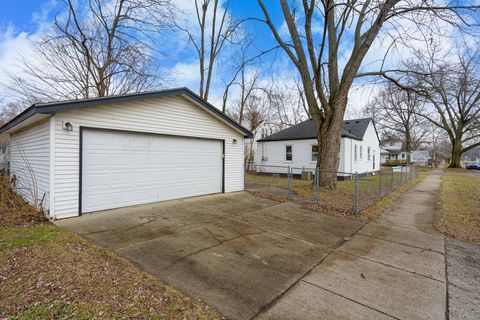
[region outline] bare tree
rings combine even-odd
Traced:
[[[226,2],[222,13],[222,2],[218,0],[195,0],[195,6],[196,20],[197,24],[194,28],[188,25],[178,27],[188,34],[189,40],[193,45],[198,56],[200,81],[199,86],[199,94],[203,99],[208,100],[214,67],[217,60],[222,50],[227,43],[231,43],[234,39],[235,32],[239,27],[243,21],[234,21],[232,17],[229,13],[230,0]],[[211,13],[211,21],[208,19]],[[197,35],[197,27],[199,35]]]
[[[4,125],[6,123],[13,118],[23,110],[21,103],[17,102],[10,102],[0,101],[0,127]],[[0,134],[0,146],[3,146],[8,144],[9,140],[9,138],[8,134]]]
[[[370,114],[380,129],[387,130],[403,137],[405,140],[407,156],[407,162],[411,163],[411,154],[413,150],[419,148],[423,141],[425,142],[428,132],[425,119],[417,115],[423,108],[424,101],[422,97],[411,91],[405,91],[391,84],[378,94],[378,96],[366,106],[366,111]]]
[[[462,154],[480,145],[480,52],[477,48],[473,51],[467,50],[462,53],[457,53],[454,61],[450,60],[444,55],[440,56],[436,46],[422,52],[417,52],[416,57],[407,63],[406,71],[396,76],[386,72],[383,76],[391,80],[402,89],[413,92],[424,98],[430,104],[431,108],[424,110],[419,114],[431,123],[440,128],[447,134],[451,147],[451,156],[449,168],[457,168],[461,166],[460,162]]]
[[[161,29],[173,23],[173,8],[169,0],[90,0],[79,2],[72,0],[62,0],[66,8],[56,18],[52,27],[36,44],[34,56],[30,59],[24,57],[21,67],[22,73],[11,75],[11,82],[8,87],[20,96],[27,95],[27,100],[36,101],[83,98],[142,91],[159,85],[159,64],[156,59],[160,53],[153,45],[155,37]]]
[[[289,37],[282,37],[271,17],[270,11],[261,0],[257,0],[264,15],[262,22],[266,23],[278,43],[283,49],[294,65],[300,76],[309,113],[316,125],[319,145],[319,155],[317,165],[322,173],[320,177],[322,185],[333,188],[336,184],[336,171],[338,170],[342,123],[346,109],[349,92],[355,79],[362,76],[377,75],[379,74],[359,71],[363,61],[374,41],[378,38],[387,22],[396,32],[401,28],[401,22],[412,21],[418,26],[434,27],[433,23],[429,25],[424,21],[435,21],[439,19],[454,23],[454,19],[461,18],[464,10],[479,8],[472,5],[438,5],[432,0],[410,1],[389,0],[369,1],[302,0],[297,8],[297,2],[290,4],[288,0],[280,0],[284,20],[288,29]],[[320,24],[321,30],[319,37],[315,40],[313,29],[315,24]],[[394,39],[400,37],[401,32],[389,35]],[[347,61],[341,66],[343,60]]]

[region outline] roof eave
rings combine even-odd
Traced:
[[[114,96],[95,98],[83,100],[51,103],[33,105],[18,115],[6,124],[0,128],[0,133],[7,132],[30,117],[36,114],[43,114],[52,115],[56,112],[74,109],[82,107],[88,107],[113,103],[126,102],[142,99],[147,99],[170,96],[181,96],[198,105],[199,105],[225,123],[241,133],[248,138],[253,137],[252,133],[212,105],[206,101],[202,99],[196,94],[185,86],[181,88],[177,88],[159,91],[133,94],[118,96]]]
[[[313,139],[315,140],[318,138],[316,137],[306,137],[302,138],[294,138],[276,139],[260,139],[255,141],[258,142],[269,142],[284,141],[305,140],[309,140]],[[345,135],[342,134],[341,138],[348,138],[353,140],[362,141],[364,140],[357,137],[356,137]]]

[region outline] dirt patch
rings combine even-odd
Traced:
[[[249,193],[255,196],[266,199],[271,200],[278,202],[283,203],[288,201],[288,198],[286,197],[279,196],[271,193],[258,191],[246,190]]]

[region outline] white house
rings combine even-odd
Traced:
[[[389,136],[390,137],[385,138],[381,146],[381,164],[400,165],[407,165],[408,154],[405,141],[401,138]],[[411,152],[411,164],[414,164],[422,166],[426,166],[431,164],[431,158],[429,152],[426,150],[416,150]]]
[[[276,123],[274,123],[263,120],[259,124],[256,128],[250,129],[252,133],[252,137],[245,139],[245,153],[246,157],[245,161],[247,170],[254,170],[254,164],[256,163],[257,141],[258,139],[262,139],[280,130],[285,128],[285,125]],[[245,124],[241,123],[246,127],[249,128]]]
[[[381,164],[386,164],[389,162],[396,163],[400,163],[404,162],[406,165],[407,158],[406,143],[402,139],[395,137],[387,137],[383,142],[381,146]]]
[[[257,155],[256,160],[257,171],[277,173],[286,173],[288,166],[291,166],[293,174],[300,174],[305,169],[311,169],[315,168],[318,155],[318,143],[316,137],[316,128],[313,120],[308,120],[301,123],[273,134],[257,141]],[[379,163],[380,155],[379,140],[373,120],[370,118],[361,119],[347,120],[343,122],[340,156],[340,161],[338,170],[340,176],[346,173],[365,173],[379,170]]]
[[[430,156],[430,154],[428,150],[417,150],[412,152],[411,163],[420,166],[429,166],[432,164],[432,160]]]
[[[29,202],[46,210],[51,218],[64,218],[102,210],[153,202],[216,193],[244,190],[244,138],[252,136],[249,131],[186,88],[152,92],[33,105],[1,128],[0,132],[10,133],[10,173],[16,177],[16,190]]]

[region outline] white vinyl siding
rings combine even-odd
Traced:
[[[63,111],[56,114],[55,151],[55,218],[62,218],[78,215],[79,203],[79,130],[80,126],[86,127],[112,129],[191,137],[196,137],[216,139],[225,139],[225,192],[239,191],[244,189],[244,139],[243,135],[204,110],[183,97],[164,97],[152,99],[143,100]],[[69,132],[62,129],[62,122],[71,122],[74,130]],[[234,138],[237,142],[233,143]]]
[[[30,204],[38,207],[41,203],[44,210],[49,210],[50,154],[50,124],[48,119],[16,133],[12,133],[10,137],[9,157],[10,161],[10,174],[16,176],[16,191]]]

